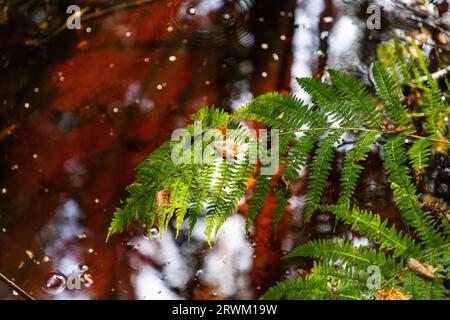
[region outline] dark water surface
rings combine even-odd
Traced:
[[[291,200],[290,212],[281,223],[278,241],[273,240],[270,198],[255,224],[251,239],[246,239],[244,232],[245,218],[239,213],[231,217],[219,233],[218,240],[212,250],[206,243],[201,222],[188,245],[185,232],[175,241],[172,229],[159,241],[159,229],[153,228],[154,240],[143,236],[136,227],[105,244],[106,232],[115,208],[127,195],[123,188],[133,181],[135,166],[170,136],[172,131],[187,124],[187,115],[204,106],[213,104],[231,110],[247,102],[257,95],[272,90],[292,91],[306,98],[295,84],[294,76],[321,76],[326,65],[362,74],[375,53],[375,45],[388,33],[388,29],[369,31],[365,26],[367,3],[359,5],[342,1],[205,0],[187,1],[159,1],[130,10],[121,10],[83,23],[82,29],[52,35],[65,20],[65,7],[61,4],[55,8],[34,4],[12,22],[1,22],[0,127],[1,164],[0,179],[0,271],[39,299],[181,299],[256,298],[278,280],[300,274],[309,266],[307,261],[280,262],[280,257],[296,245],[316,236],[332,236],[333,218],[326,214],[318,214],[311,225],[303,226],[301,219],[303,181],[298,184],[298,192]],[[378,154],[374,151],[362,179],[358,199],[366,207],[374,207],[386,217],[398,219],[382,170]],[[0,299],[19,299],[19,295],[0,282]],[[89,5],[105,8],[119,1],[78,1],[80,6]],[[332,201],[337,191],[330,182],[323,203]],[[40,45],[30,45],[29,39],[49,39]],[[365,244],[366,240],[354,238],[355,242]],[[339,178],[336,169],[331,180]]]

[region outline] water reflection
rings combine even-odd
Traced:
[[[240,40],[236,44],[243,43],[248,46],[251,35],[248,31],[248,25],[252,22],[254,10],[254,0],[205,0],[183,1],[178,0],[170,3],[170,15],[169,28],[180,31],[182,35],[192,40],[202,42],[208,41],[210,45],[217,46],[223,46],[227,41],[229,46],[233,41]]]
[[[289,212],[279,225],[279,238],[275,242],[272,228],[273,196],[257,219],[249,240],[244,235],[245,205],[224,225],[212,250],[206,243],[203,223],[198,224],[189,244],[185,228],[175,240],[172,225],[165,231],[151,228],[151,237],[145,237],[139,227],[131,226],[129,232],[105,243],[106,231],[115,207],[127,196],[124,187],[133,181],[134,169],[147,155],[169,137],[173,130],[186,124],[188,115],[204,105],[214,104],[230,110],[248,102],[256,95],[274,90],[293,91],[306,99],[296,84],[294,76],[320,76],[324,66],[340,66],[348,70],[355,70],[354,57],[360,56],[363,45],[356,46],[368,36],[357,32],[363,23],[358,14],[359,7],[339,1],[206,0],[188,1],[162,1],[125,12],[119,12],[85,24],[79,32],[62,34],[47,45],[38,48],[10,49],[3,54],[0,87],[1,116],[7,130],[0,134],[2,152],[0,181],[0,271],[12,278],[37,298],[50,299],[176,299],[255,298],[278,280],[303,274],[311,264],[304,260],[280,261],[281,256],[298,244],[315,237],[333,237],[334,219],[325,213],[317,215],[313,224],[307,226],[303,223],[304,181],[300,181],[290,202]],[[356,201],[381,210],[387,217],[397,218],[382,173],[378,153],[375,149],[369,160],[370,168],[364,172]],[[330,202],[337,193],[333,186],[340,177],[334,172],[323,201]],[[441,171],[427,178],[429,187],[441,193],[448,192],[443,183],[434,183],[435,175],[442,177]],[[369,245],[366,240],[355,237],[339,227],[336,233],[346,236],[358,245]],[[10,289],[0,283],[0,298],[17,299]],[[80,280],[80,288],[70,289],[67,284]],[[370,60],[367,56],[359,62],[364,66]],[[37,13],[38,22],[45,18],[41,13]],[[15,44],[24,39],[11,37]]]

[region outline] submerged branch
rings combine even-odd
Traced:
[[[92,21],[99,18],[115,13],[132,9],[142,6],[151,4],[156,2],[160,0],[136,0],[118,4],[104,9],[98,9],[93,11],[88,7],[83,8],[79,14],[79,16],[83,22]],[[67,29],[66,23],[64,23],[50,35],[43,39],[29,39],[25,41],[25,45],[30,46],[37,46],[42,45],[48,42],[53,39],[53,38]]]
[[[17,285],[12,281],[10,280],[5,276],[1,273],[0,274],[0,280],[2,281],[15,291],[25,299],[28,300],[35,300],[35,298],[29,294],[24,290]]]

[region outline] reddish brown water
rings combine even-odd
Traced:
[[[22,32],[2,32],[2,67],[0,92],[2,131],[0,135],[1,154],[0,199],[0,271],[38,299],[176,299],[256,298],[278,280],[297,275],[309,266],[305,261],[280,262],[280,256],[297,244],[318,236],[332,236],[332,218],[324,214],[317,216],[311,225],[303,226],[300,215],[304,182],[300,181],[290,212],[281,223],[278,241],[273,240],[272,219],[273,198],[269,199],[255,223],[251,239],[245,239],[244,218],[238,213],[227,222],[212,249],[207,246],[200,224],[191,243],[187,243],[185,233],[176,241],[170,228],[163,240],[146,238],[135,228],[105,244],[106,232],[114,210],[127,195],[123,188],[133,181],[134,167],[169,137],[173,130],[187,124],[187,115],[206,105],[214,104],[229,110],[250,100],[253,96],[273,90],[301,92],[293,85],[292,76],[321,75],[325,66],[340,66],[355,72],[370,59],[379,35],[361,31],[354,23],[364,23],[364,8],[328,1],[293,1],[210,0],[182,1],[160,1],[86,22],[81,30],[63,32],[45,44],[35,47],[22,45],[31,36],[20,23],[9,25],[9,30]],[[398,218],[386,187],[378,156],[374,154],[363,177],[358,198],[367,207],[382,208],[382,214],[394,219]],[[0,282],[0,299],[20,299],[11,289]],[[324,202],[333,201],[336,183],[329,183]],[[28,15],[28,29],[35,27],[34,17],[42,12],[37,9]],[[83,1],[84,4],[105,6],[104,1]],[[81,282],[78,289],[73,281],[77,271]],[[64,15],[58,12],[53,15],[63,21]],[[366,56],[361,62],[353,60],[359,56]],[[339,179],[336,170],[331,181]],[[344,33],[355,32],[353,39]],[[239,211],[245,213],[245,204]]]

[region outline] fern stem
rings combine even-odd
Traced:
[[[429,141],[436,143],[450,144],[450,141],[446,140],[433,139],[429,139]],[[409,134],[406,136],[411,138],[418,139],[425,139],[428,137],[425,137],[413,134]]]
[[[339,130],[348,131],[354,131],[373,132],[380,132],[381,134],[381,131],[376,129],[372,129],[353,127],[348,127],[336,128],[328,127],[325,127],[321,128],[312,128],[298,129],[291,131],[284,131],[279,135],[284,135],[289,134],[303,132],[325,131],[335,131]]]
[[[152,4],[160,0],[135,0],[133,1],[125,2],[102,9],[91,11],[91,8],[89,6],[82,9],[79,17],[83,19],[83,23],[97,19],[111,14],[136,8],[142,6]],[[47,43],[55,37],[67,29],[66,22],[57,29],[51,34],[45,38],[41,39],[28,39],[23,43],[27,46],[39,46]]]
[[[333,128],[329,127],[325,127],[321,128],[312,128],[298,129],[291,131],[284,131],[278,135],[283,135],[295,133],[305,132],[324,131],[335,131],[339,130],[350,131],[371,132],[377,132],[382,133],[382,131],[375,129],[351,127]],[[450,141],[446,140],[432,139],[428,139],[432,142],[437,143],[449,144],[450,146]],[[419,139],[426,139],[427,137],[422,136],[414,134],[407,134],[406,136],[410,138]]]
[[[450,246],[450,242],[448,243],[446,243],[438,247],[432,249],[431,251],[424,255],[420,257],[420,259],[424,259],[428,257],[434,253],[446,248]]]

